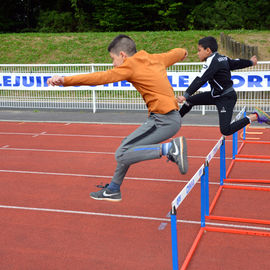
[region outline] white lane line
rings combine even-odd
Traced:
[[[8,148],[9,146],[10,145],[5,145],[0,148]]]
[[[0,135],[17,135],[32,136],[48,136],[73,137],[81,137],[98,138],[123,138],[126,136],[115,136],[99,135],[81,134],[52,134],[44,132],[40,133],[32,133],[14,132],[0,132]]]
[[[90,151],[72,150],[68,150],[50,149],[41,149],[23,148],[14,148],[6,146],[7,147],[1,147],[0,150],[20,151],[25,151],[42,152],[46,152],[63,153],[71,153],[88,154],[106,154],[113,155],[116,153],[114,152],[102,152]]]
[[[29,171],[15,170],[0,170],[0,173],[8,173],[27,174],[47,175],[60,176],[66,176],[79,177],[98,178],[107,178],[111,179],[112,178],[112,174],[111,176],[99,175],[78,174],[66,173],[46,172]],[[125,179],[133,180],[146,181],[168,182],[183,183],[185,183],[189,181],[187,180],[180,180],[168,179],[148,178],[129,177],[125,177]]]
[[[77,211],[73,210],[53,209],[45,208],[25,207],[18,206],[4,205],[0,205],[0,208],[8,209],[23,210],[33,211],[48,212],[58,213],[75,214],[86,215],[99,216],[116,217],[121,218],[140,219],[148,220],[161,221],[169,221],[168,219],[162,218],[149,217],[141,216],[124,215],[120,214],[116,214],[104,213],[97,212]]]
[[[100,154],[113,155],[116,153],[114,152],[105,152],[91,151],[73,150],[69,150],[51,149],[40,149],[34,148],[36,149],[30,148],[19,148],[9,147],[9,145],[4,146],[0,147],[0,150],[19,151],[28,151],[39,152],[43,152],[66,153],[70,153],[89,154]],[[189,155],[188,158],[206,159],[206,156],[199,156]],[[219,157],[213,157],[213,159],[219,159]],[[230,160],[232,159],[228,157],[226,159]]]
[[[126,137],[127,136],[118,136],[104,135],[100,135],[82,134],[63,134],[45,133],[47,132],[41,133],[36,133],[18,132],[0,132],[0,135],[16,135],[35,136],[48,136],[73,137],[79,137],[98,138],[120,138],[122,139]],[[216,142],[220,139],[209,139],[191,138],[187,138],[187,140],[194,141],[211,141]],[[229,141],[233,141],[231,140],[226,140]]]
[[[33,138],[36,137],[44,135],[46,135],[46,132],[43,132],[36,134],[32,136]]]
[[[17,170],[6,170],[0,169],[0,173],[7,173],[28,174],[46,175],[61,176],[81,177],[92,178],[99,178],[112,179],[112,174],[111,176],[99,175],[77,174],[68,173],[48,172],[27,171]],[[125,179],[133,180],[138,181],[143,181],[164,182],[182,183],[186,183],[191,180],[189,179],[184,180],[176,179],[166,179],[152,178],[148,178],[130,177],[126,176]],[[260,185],[237,183],[226,183],[226,185],[234,186],[238,186],[255,187],[269,188],[269,186],[267,185]],[[209,181],[209,184],[214,185],[219,185],[221,184],[217,181],[218,182],[213,182]],[[195,184],[200,184],[200,180]]]
[[[16,132],[0,132],[0,135],[22,135],[35,137],[38,136],[48,136],[67,137],[77,137],[96,138],[114,138],[118,139],[118,138],[122,139],[126,137],[127,136],[117,136],[105,135],[101,135],[81,134],[56,134],[44,132],[40,133],[36,133]],[[210,139],[204,138],[206,139],[200,138],[190,138],[186,137],[187,141],[199,141],[212,142],[216,142],[220,139]],[[232,142],[232,139],[226,139],[226,142]],[[270,141],[260,141],[263,143],[267,143]],[[242,144],[243,140],[242,140],[237,141]]]
[[[53,209],[47,208],[25,207],[20,206],[4,205],[0,205],[0,208],[5,209],[9,209],[27,211],[36,211],[41,212],[58,213],[67,214],[88,215],[94,216],[111,217],[120,218],[133,219],[146,220],[153,221],[166,222],[170,222],[170,219],[166,218],[151,217],[143,216],[116,214],[105,213],[97,212],[77,211],[73,210]],[[266,227],[251,226],[245,225],[237,225],[218,223],[207,222],[206,224],[209,225],[221,226],[238,228],[253,229],[270,231],[270,228]],[[200,221],[186,220],[177,220],[178,223],[196,224],[200,224]]]

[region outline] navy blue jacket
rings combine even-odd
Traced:
[[[217,51],[208,57],[201,71],[199,76],[197,76],[186,90],[184,96],[187,100],[193,94],[208,81],[210,85],[211,89],[212,96],[215,97],[221,96],[225,91],[233,86],[233,82],[231,79],[231,70],[242,69],[253,65],[253,62],[251,60],[241,59],[230,59],[229,57],[220,55]]]

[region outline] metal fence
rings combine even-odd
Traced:
[[[134,89],[124,90],[126,89],[110,90],[98,89],[98,86],[93,89],[85,90],[77,90],[65,88],[57,89],[50,87],[44,90],[31,89],[7,89],[1,88],[0,93],[0,108],[25,109],[51,109],[74,110],[91,110],[94,112],[101,110],[120,110],[137,111],[146,110],[145,104],[139,93]],[[113,67],[111,64],[60,64],[56,65],[52,64],[13,64],[0,64],[0,73],[48,73],[55,74],[68,73],[72,74],[77,73],[89,73],[99,71],[104,71]],[[266,111],[270,111],[270,98],[269,91],[263,89],[260,91],[244,91],[238,92],[238,100],[234,111],[239,111],[245,104],[248,111],[252,111],[254,106],[259,106]],[[169,68],[168,71],[175,72],[200,72],[203,63],[177,63]],[[259,62],[257,66],[245,69],[242,71],[270,71],[270,61]],[[204,112],[216,110],[215,106],[198,106],[193,108],[194,111],[200,111]],[[184,92],[175,90],[175,94],[179,95]]]

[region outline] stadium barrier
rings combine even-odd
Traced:
[[[41,109],[84,110],[91,110],[94,112],[106,110],[145,111],[146,107],[142,97],[130,83],[124,82],[114,83],[102,86],[58,87],[49,87],[46,83],[47,79],[55,74],[62,75],[72,75],[82,73],[89,73],[101,71],[105,71],[112,68],[112,64],[15,64],[0,64],[0,107],[8,109]],[[232,72],[234,82],[234,86],[238,94],[238,100],[234,110],[238,112],[246,103],[247,107],[247,111],[252,111],[254,106],[258,106],[266,111],[270,111],[270,77],[269,73],[270,69],[270,61],[262,61],[256,66]],[[168,77],[174,89],[176,95],[181,95],[185,90],[193,79],[197,76],[201,69],[202,63],[184,63],[178,63],[168,68]],[[215,106],[196,106],[192,110],[204,113],[217,110]],[[204,86],[201,91],[209,90],[209,86]]]

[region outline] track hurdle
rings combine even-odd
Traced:
[[[225,183],[233,182],[234,183],[263,183],[270,184],[270,179],[238,179],[228,178],[231,171],[236,162],[261,163],[270,164],[270,156],[246,155],[241,155],[240,153],[243,148],[246,144],[270,144],[270,142],[251,141],[247,141],[245,136],[246,132],[244,127],[243,132],[243,141],[238,149],[238,131],[233,134],[232,154],[233,152],[232,160],[226,172],[226,176],[223,179]],[[252,223],[257,224],[270,225],[270,220],[243,218],[230,217],[218,216],[211,214],[217,202],[223,188],[230,189],[247,190],[266,191],[270,191],[270,187],[246,186],[236,185],[238,186],[224,185],[221,181],[218,191],[215,196],[210,207],[209,213],[210,214],[206,213],[206,220],[220,220],[224,221],[237,222]],[[237,114],[235,120],[241,119],[242,115],[246,116],[245,107]],[[259,236],[262,232],[258,233]]]
[[[213,216],[211,213],[220,195],[223,188],[239,188],[223,184],[229,172],[226,173],[226,160],[225,141],[225,137],[222,137],[207,156],[205,162],[172,202],[170,216],[171,214],[171,227],[172,249],[172,258],[173,270],[179,270],[178,253],[177,226],[177,209],[194,186],[201,178],[201,227],[180,269],[183,270],[187,268],[189,263],[204,232],[207,231],[247,235],[270,237],[270,233],[261,231],[238,229],[232,229],[210,226],[206,226],[206,219],[214,219],[226,221],[245,222],[264,224],[270,224],[270,220],[258,220],[227,217]],[[214,198],[210,207],[209,206],[209,163],[216,153],[220,148],[220,186]],[[237,155],[242,150],[243,142],[238,150],[238,140],[234,141],[237,135],[236,133],[233,138],[233,154],[232,161],[229,170],[231,170],[232,166],[236,159]],[[244,107],[237,116],[240,118],[245,112]],[[245,187],[242,189],[250,189],[253,187]],[[245,137],[245,129],[243,132]],[[270,191],[267,187],[266,191]]]
[[[204,165],[202,165],[196,173],[191,179],[185,186],[173,201],[172,203],[170,215],[171,219],[171,229],[172,249],[172,258],[173,270],[179,270],[178,253],[178,247],[177,226],[177,209],[195,185],[204,174]],[[205,226],[205,224],[203,224],[203,219],[201,222],[201,226]],[[205,203],[201,202],[201,206],[204,207]]]
[[[261,191],[265,191],[270,192],[270,187],[250,186],[244,186],[240,184],[242,183],[265,184],[270,184],[270,179],[244,179],[228,178],[233,166],[236,162],[253,163],[259,163],[270,164],[270,156],[246,155],[240,155],[239,153],[245,144],[252,143],[257,143],[253,141],[250,142],[243,141],[240,148],[235,156],[235,160],[233,158],[226,173],[226,177],[223,182],[230,183],[238,183],[238,185],[221,185],[210,207],[209,216],[205,215],[207,220],[214,220],[234,222],[245,223],[249,223],[265,225],[270,225],[270,220],[260,219],[245,218],[241,218],[225,216],[219,216],[211,214],[217,202],[223,188],[227,189],[231,189]],[[264,235],[264,232],[259,232],[255,235]],[[263,142],[263,144],[270,144],[270,142]]]
[[[215,155],[219,149],[223,149],[220,152],[220,180],[222,183],[225,176],[226,165],[225,167],[225,138],[223,135],[207,156],[205,162],[198,170],[190,180],[172,202],[171,205],[171,210],[170,214],[171,218],[171,229],[172,251],[172,258],[173,270],[179,270],[178,255],[178,251],[177,228],[177,219],[176,217],[177,213],[177,209],[199,180],[201,185],[201,229],[181,269],[186,269],[186,266],[189,262],[203,233],[203,228],[205,228],[205,219],[206,213],[209,213],[209,164],[211,160]]]

